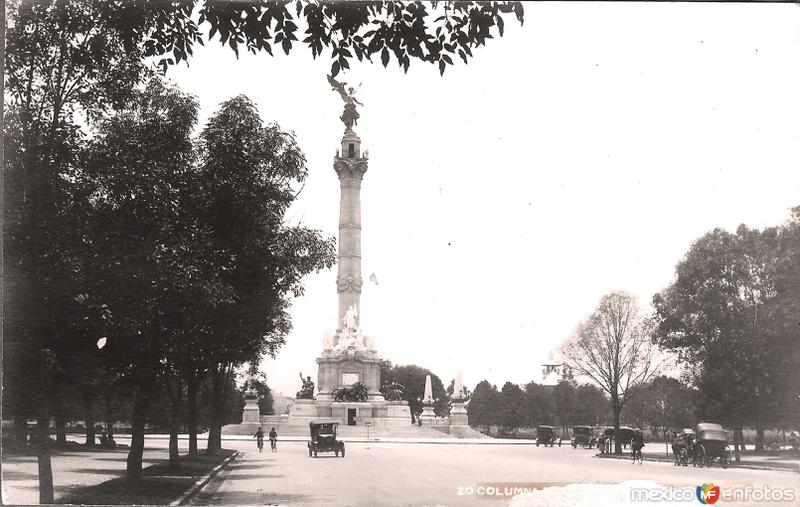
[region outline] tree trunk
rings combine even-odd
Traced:
[[[741,461],[741,449],[743,442],[743,432],[742,425],[738,424],[734,430],[734,440],[735,444],[734,446],[735,462],[738,463]]]
[[[50,504],[54,503],[53,477],[49,441],[49,418],[47,414],[46,402],[42,402],[43,407],[40,407],[40,415],[37,420],[37,441],[38,449],[37,458],[39,482],[39,504]]]
[[[86,436],[85,445],[90,446],[96,446],[95,435],[95,422],[93,416],[87,416],[85,422],[86,426],[85,431]]]
[[[144,434],[147,411],[149,406],[149,401],[145,393],[139,392],[134,403],[131,421],[131,441],[130,450],[127,459],[127,464],[126,477],[128,482],[136,482],[141,478],[142,466],[142,460],[144,445]]]
[[[755,447],[755,451],[764,451],[765,449],[764,443],[765,431],[762,424],[759,420],[756,424],[756,432]]]
[[[27,418],[22,416],[16,415],[13,420],[14,422],[14,436],[15,440],[19,445],[23,446],[27,446],[28,440],[28,435]]]
[[[178,443],[178,429],[177,424],[171,422],[170,434],[169,439],[169,467],[173,469],[179,469],[181,465],[180,460],[179,450]]]
[[[116,447],[114,440],[114,426],[115,420],[109,415],[107,415],[105,423],[106,427],[106,431],[109,444],[110,447]]]
[[[622,407],[621,407],[618,399],[612,397],[612,410],[614,430],[614,454],[622,454],[622,443],[620,437],[620,420]]]
[[[56,442],[58,446],[65,446],[67,441],[66,440],[66,426],[65,421],[63,416],[60,415],[55,417]]]
[[[192,377],[187,383],[188,411],[188,422],[187,420],[189,439],[189,456],[193,457],[197,455],[198,448],[197,439],[197,381],[196,377]]]
[[[212,373],[212,396],[211,403],[210,426],[207,445],[207,454],[214,454],[221,449],[221,433],[223,404],[222,397],[226,374],[225,369],[223,368],[219,371]]]
[[[169,448],[169,467],[175,469],[180,468],[180,459],[178,443],[178,438],[180,419],[180,414],[182,406],[182,386],[179,380],[175,379],[168,379],[165,383],[170,399],[170,425]]]

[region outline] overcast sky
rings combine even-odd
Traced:
[[[338,78],[361,87],[356,96],[365,104],[356,130],[371,157],[362,187],[362,329],[374,336],[379,354],[394,363],[427,366],[448,383],[459,366],[470,389],[483,378],[493,383],[540,381],[542,363],[609,290],[626,290],[638,295],[643,306],[672,279],[675,265],[696,238],[717,226],[733,230],[740,222],[759,228],[784,222],[800,198],[800,8],[790,4],[544,4],[527,4],[523,28],[509,18],[505,37],[489,42],[466,67],[460,60],[440,78],[437,67],[414,60],[407,75],[395,66],[353,63],[353,71]],[[309,178],[289,220],[338,235],[339,185],[331,163],[343,132],[341,100],[324,79],[331,63],[325,58],[313,61],[308,50],[300,47],[289,56],[242,55],[238,62],[230,50],[211,44],[197,50],[189,65],[170,69],[169,78],[200,98],[202,123],[227,99],[243,92],[257,104],[264,120],[295,132],[308,160]],[[315,376],[323,334],[336,329],[335,269],[307,277],[305,295],[293,302],[294,329],[277,358],[262,365],[274,390],[292,394],[299,389],[298,371]],[[373,272],[379,284],[367,282]]]

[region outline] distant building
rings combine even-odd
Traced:
[[[566,380],[572,380],[573,376],[571,368],[565,364],[559,362],[555,360],[553,351],[551,350],[548,356],[548,360],[542,365],[542,386],[555,387],[560,382]]]

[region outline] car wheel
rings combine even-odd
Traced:
[[[344,458],[345,456],[345,450],[344,446],[342,446],[341,451],[341,457]]]

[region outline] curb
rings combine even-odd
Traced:
[[[172,507],[183,505],[195,494],[203,487],[214,477],[228,464],[239,456],[241,452],[237,451],[230,456],[204,476],[199,479],[181,495],[179,499],[174,501],[169,504]]]
[[[776,471],[800,473],[800,468],[774,467],[750,464],[738,464],[738,465],[731,463],[730,468],[757,470],[766,471]],[[602,455],[596,454],[595,458],[606,459],[630,460],[630,456]],[[661,458],[643,457],[643,461],[656,462],[673,463],[673,460],[665,458]]]

